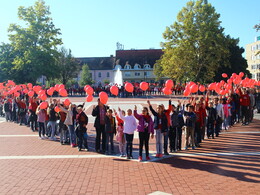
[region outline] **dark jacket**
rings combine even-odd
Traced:
[[[179,125],[179,116],[178,118],[179,113],[176,111],[172,113],[171,118],[171,126],[174,127],[178,127]]]
[[[161,126],[162,124],[161,132],[167,132],[168,130],[168,122],[166,114],[163,111],[163,114],[161,116]],[[156,112],[152,107],[153,106],[149,106],[149,107],[151,111],[154,116],[154,129],[158,129],[160,117],[159,118],[159,113]]]
[[[195,123],[197,119],[196,114],[193,112],[186,112],[185,110],[184,115],[185,116],[189,117],[187,119],[186,117],[185,124],[187,127],[191,127],[195,128]]]
[[[81,111],[83,112],[79,113],[76,117],[76,120],[78,125],[77,126],[76,131],[80,131],[85,133],[87,130],[86,126],[88,123],[88,118],[86,114],[84,113],[86,112]]]
[[[105,116],[105,132],[108,133],[112,133],[116,134],[116,122],[115,117],[112,117],[113,122],[113,126],[112,127],[111,122],[108,116]]]
[[[97,106],[93,109],[92,114],[92,116],[97,118],[95,118],[94,126],[95,128],[99,128],[100,126],[100,111],[99,106]],[[108,108],[109,110],[109,107],[105,105],[104,104],[105,114],[107,110]]]
[[[4,111],[6,112],[10,112],[11,111],[10,108],[10,103],[8,102],[6,103],[4,103]]]
[[[217,114],[216,109],[212,107],[213,108],[207,107],[206,108],[208,112],[208,117],[207,115],[208,119],[208,121],[207,119],[208,123],[214,123],[215,122],[217,118]]]

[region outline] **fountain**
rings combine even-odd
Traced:
[[[120,64],[119,66],[119,60],[117,60],[116,65],[114,70],[116,70],[116,71],[114,75],[114,84],[118,84],[116,85],[120,88],[122,85],[123,87],[123,80],[121,68],[122,68]]]

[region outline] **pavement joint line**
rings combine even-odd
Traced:
[[[0,156],[0,160],[15,160],[24,159],[22,160],[31,159],[74,159],[95,158],[116,158],[121,159],[123,158],[118,155],[107,155],[98,154],[94,155],[52,155],[32,156]],[[171,154],[162,158],[154,158],[149,161],[142,161],[143,163],[147,163],[154,162],[173,157],[177,156],[182,157],[187,157],[206,156],[243,156],[247,155],[252,156],[256,156],[260,155],[260,152],[243,152],[219,153],[215,152],[217,153],[179,153]],[[138,163],[138,159],[133,159],[129,161],[137,161]],[[151,155],[150,156],[154,157],[155,155],[155,153]]]
[[[260,133],[260,131],[252,131],[248,132],[222,132],[219,134],[253,134]]]

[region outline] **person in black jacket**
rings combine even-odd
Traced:
[[[163,139],[163,134],[166,134],[168,130],[168,121],[162,105],[159,105],[157,108],[157,112],[153,109],[151,105],[149,99],[147,102],[149,106],[150,111],[151,111],[154,116],[154,128],[156,131],[156,148],[157,152],[156,157],[157,158],[163,157],[162,150],[163,152],[163,144],[162,137]]]
[[[109,108],[109,107],[101,103],[100,99],[98,99],[98,104],[97,106],[93,106],[92,116],[96,117],[94,124],[94,126],[96,129],[96,139],[95,148],[97,152],[100,152],[105,153],[106,149],[106,141],[105,124],[105,119],[106,113]],[[101,137],[102,135],[102,151],[100,151],[100,147]]]
[[[87,127],[88,122],[88,118],[84,111],[83,110],[83,105],[78,105],[77,107],[77,111],[78,113],[76,117],[77,125],[75,132],[78,140],[78,150],[81,151],[83,147],[83,143],[86,151],[88,151],[87,135],[86,131],[87,131],[86,125]]]
[[[4,105],[4,110],[7,123],[9,121],[10,123],[11,119],[11,106],[8,100],[5,100]]]
[[[209,138],[211,135],[214,140],[214,127],[216,124],[217,114],[216,109],[212,106],[214,105],[212,101],[211,103],[210,101],[209,106],[206,107],[207,111],[207,137]]]
[[[114,115],[113,117],[113,113],[112,109],[108,109],[107,112],[105,119],[105,124],[106,140],[106,154],[110,154],[112,153],[113,155],[114,151],[114,141],[113,143],[114,136],[116,133],[116,121]],[[110,142],[111,151],[109,151],[109,144]]]
[[[177,151],[177,139],[178,135],[179,119],[179,111],[178,107],[176,111],[176,106],[174,105],[172,105],[171,123],[171,125],[169,129],[169,134],[170,148],[170,152],[172,153]]]

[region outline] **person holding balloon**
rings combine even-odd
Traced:
[[[58,116],[55,110],[54,105],[55,104],[50,104],[49,109],[48,107],[47,113],[49,116],[49,121],[47,125],[47,130],[50,126],[51,129],[51,133],[50,140],[55,141],[56,141],[55,132],[56,134],[56,126],[57,116]]]
[[[138,114],[137,111],[137,107],[135,104],[134,111],[134,116],[139,122],[137,128],[138,133],[139,131],[139,156],[138,160],[141,162],[143,160],[142,155],[143,149],[143,145],[145,145],[146,160],[150,160],[149,153],[149,140],[151,135],[152,140],[154,137],[154,132],[153,121],[150,115],[149,114],[148,109],[147,107],[143,107],[142,112],[142,114]]]
[[[106,112],[109,108],[109,107],[105,105],[101,102],[100,97],[98,100],[98,105],[96,106],[94,105],[93,107],[92,116],[95,117],[94,127],[96,128],[96,133],[95,148],[97,152],[105,153],[106,149],[106,139],[105,126],[105,122]],[[101,138],[102,136],[102,151],[100,150]]]

